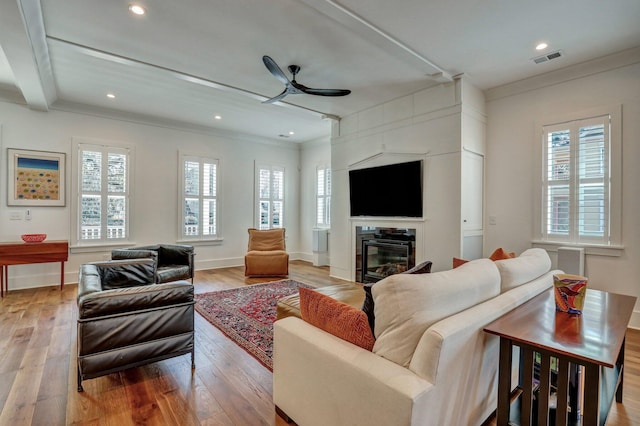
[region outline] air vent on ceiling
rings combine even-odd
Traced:
[[[531,59],[534,63],[538,64],[562,57],[563,55],[562,51],[559,50],[537,57]]]

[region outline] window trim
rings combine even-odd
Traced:
[[[533,245],[536,247],[549,248],[552,252],[554,247],[561,246],[586,247],[588,254],[619,256],[624,248],[622,244],[622,110],[622,104],[597,107],[579,112],[545,118],[535,121],[534,166],[534,212]],[[610,115],[610,211],[609,215],[610,237],[608,244],[551,240],[545,239],[543,234],[544,216],[542,194],[543,196],[543,164],[545,160],[543,144],[544,127],[601,116]]]
[[[123,246],[133,244],[132,212],[134,211],[135,198],[134,193],[135,185],[132,171],[135,160],[135,146],[131,144],[115,141],[86,138],[72,138],[72,176],[71,219],[71,235],[70,248],[73,253],[104,251],[105,248]],[[82,169],[80,162],[82,157],[79,153],[86,147],[93,146],[106,151],[110,149],[127,151],[126,184],[126,238],[111,241],[107,239],[80,241],[81,232],[80,213],[79,209],[81,205],[80,198],[82,194],[80,186],[80,181]]]
[[[178,193],[179,206],[178,204],[178,242],[200,243],[215,242],[220,242],[223,240],[221,230],[220,210],[222,196],[221,191],[220,179],[221,173],[221,163],[220,159],[209,155],[196,154],[179,151],[178,166],[179,170],[178,174],[179,178]],[[205,162],[216,163],[216,213],[215,224],[217,233],[213,236],[203,236],[201,227],[199,235],[194,237],[185,235],[183,231],[184,221],[184,215],[183,202],[185,198],[185,193],[184,182],[185,184],[184,162],[188,159],[197,160],[201,166]],[[199,198],[202,202],[203,196],[200,192]]]

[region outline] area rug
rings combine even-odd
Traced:
[[[196,302],[195,307],[196,311],[269,369],[273,370],[272,354],[273,350],[273,324],[276,319],[277,302],[280,298],[297,293],[299,287],[314,288],[306,284],[289,279],[231,289],[199,294],[195,295]]]

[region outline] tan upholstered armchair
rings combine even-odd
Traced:
[[[285,229],[258,230],[251,227],[248,231],[249,235],[248,252],[245,256],[245,276],[284,276],[288,275],[288,266],[289,256],[286,251],[285,242]]]

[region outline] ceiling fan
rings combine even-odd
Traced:
[[[292,74],[293,78],[289,80],[273,59],[265,54],[262,59],[267,69],[279,80],[285,84],[285,90],[278,95],[263,102],[264,103],[274,103],[284,98],[285,96],[293,94],[307,94],[323,96],[344,96],[350,94],[351,90],[337,89],[318,89],[306,87],[296,81],[296,76],[300,69],[299,65],[289,65],[287,70]]]

